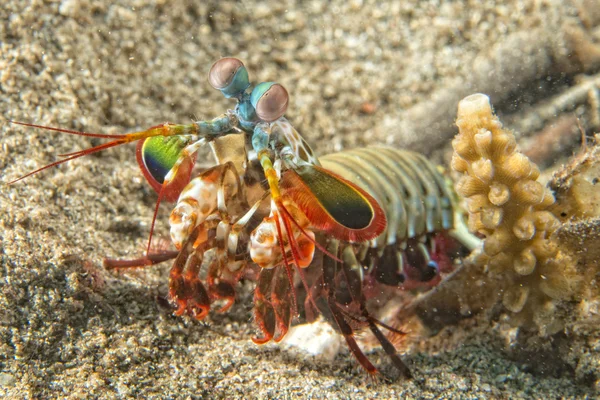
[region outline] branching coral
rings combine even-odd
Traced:
[[[599,188],[600,180],[600,133],[594,137],[595,146],[589,148],[584,141],[581,152],[567,164],[554,173],[549,185],[557,195],[558,203],[551,210],[563,221],[579,221],[591,218],[600,218],[600,192]]]
[[[555,201],[552,192],[537,181],[539,168],[516,149],[515,136],[503,127],[498,118],[493,113],[488,97],[482,94],[475,94],[465,98],[459,103],[457,124],[459,133],[452,142],[455,151],[452,162],[453,169],[464,174],[456,186],[457,192],[466,199],[469,216],[469,229],[485,237],[482,251],[476,263],[486,265],[492,273],[500,275],[510,282],[503,294],[503,303],[511,312],[519,313],[529,301],[535,303],[537,308],[545,303],[544,309],[552,305],[547,300],[568,298],[573,295],[577,281],[572,262],[559,251],[551,236],[560,224],[557,218],[547,210]]]
[[[582,290],[583,298],[600,300],[600,174],[600,133],[594,137],[595,146],[589,147],[585,141],[580,153],[560,169],[554,173],[549,185],[556,195],[557,203],[550,209],[563,223],[555,235],[560,243],[562,248],[577,257],[584,283]]]

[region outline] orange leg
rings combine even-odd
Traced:
[[[233,277],[232,281],[224,279],[223,274],[225,267],[222,263],[216,260],[209,266],[208,276],[207,277],[208,290],[210,298],[214,300],[225,300],[225,305],[218,310],[218,312],[225,312],[235,303],[235,291],[234,286],[239,279],[239,274]],[[240,274],[244,270],[243,266],[240,266],[239,270]]]
[[[394,365],[400,372],[405,378],[409,379],[413,378],[409,368],[404,363],[401,359],[393,345],[381,331],[377,326],[372,318],[367,318],[369,326],[371,331],[380,343],[390,359],[391,359]],[[369,317],[367,313],[366,317]]]
[[[293,314],[296,312],[295,301],[295,294],[290,287],[288,278],[281,267],[278,267],[277,270],[273,288],[271,294],[271,300],[276,316],[278,332],[274,339],[275,343],[281,341],[287,333],[291,324]]]
[[[117,269],[137,268],[150,266],[154,265],[170,260],[175,259],[178,255],[180,251],[166,251],[158,253],[153,253],[141,258],[124,260],[106,258],[103,262],[104,267],[108,270]]]
[[[263,336],[261,337],[253,337],[252,340],[257,344],[264,344],[270,341],[274,337],[276,326],[276,317],[274,309],[271,303],[267,298],[266,293],[269,293],[275,272],[274,268],[270,269],[262,269],[260,272],[258,281],[254,295],[254,314],[255,320]]]
[[[255,320],[263,336],[251,339],[258,344],[263,344],[272,340],[279,342],[286,335],[291,323],[294,309],[292,296],[286,271],[282,266],[270,269],[262,269],[259,276],[259,281],[255,290],[254,303],[254,312]]]
[[[358,316],[344,310],[331,298],[329,304],[333,315],[348,343],[351,350],[361,365],[371,374],[378,372],[358,347],[352,337],[348,335],[348,328],[351,336],[352,334],[352,328],[344,326],[347,322],[344,317],[352,321],[359,326],[363,326],[367,325],[378,341],[394,365],[404,377],[410,379],[412,376],[408,368],[401,359],[393,345],[381,331],[377,325],[381,326],[397,334],[405,334],[379,321],[371,316],[366,307],[366,300],[362,288],[362,267],[357,261],[352,247],[346,245],[342,257],[344,261],[340,272],[344,281],[346,281],[349,293],[345,298],[352,298],[352,304],[358,306],[360,313]],[[327,267],[328,273],[324,274],[330,279],[336,275],[329,263]],[[331,281],[326,284],[326,287],[331,287]]]
[[[340,331],[344,337],[352,353],[361,365],[369,374],[373,375],[378,372],[376,368],[368,359],[362,351],[354,338],[354,331],[345,319],[338,306],[331,297],[328,301],[329,307],[332,314]]]
[[[336,323],[338,329],[344,337],[351,351],[360,364],[369,374],[373,375],[377,373],[377,369],[368,359],[362,351],[354,338],[354,332],[352,328],[346,320],[342,312],[335,299],[335,280],[338,273],[337,260],[330,258],[326,258],[323,262],[323,291],[327,298],[327,304],[332,317]],[[338,255],[338,242],[334,240],[328,244],[327,250],[334,255]]]
[[[194,230],[185,244],[182,248],[173,265],[170,272],[169,287],[169,297],[178,307],[174,315],[180,316],[187,312],[189,314],[200,320],[206,317],[210,309],[210,298],[198,275],[202,264],[205,246],[199,246],[194,249],[194,244],[200,233],[205,228],[201,225]]]

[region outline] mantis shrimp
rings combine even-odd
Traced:
[[[412,374],[380,327],[400,335],[404,333],[375,318],[367,307],[368,292],[381,286],[404,288],[433,285],[439,281],[439,273],[451,269],[453,247],[473,248],[476,239],[466,233],[449,184],[430,162],[418,154],[387,148],[362,149],[318,157],[298,132],[284,116],[289,100],[288,91],[280,84],[265,81],[252,87],[245,64],[234,58],[222,58],[214,64],[209,73],[208,83],[226,97],[238,100],[235,108],[211,120],[182,124],[165,123],[142,131],[118,135],[89,133],[18,122],[14,124],[110,140],[106,143],[70,154],[11,182],[15,182],[54,166],[122,144],[137,142],[136,158],[145,177],[158,194],[146,255],[134,260],[105,259],[104,264],[109,269],[147,266],[174,259],[169,278],[169,297],[176,307],[175,315],[189,314],[199,320],[206,317],[215,303],[222,304],[218,311],[224,312],[235,303],[235,286],[249,269],[259,269],[254,296],[254,317],[261,335],[252,339],[258,344],[283,340],[295,315],[303,312],[309,321],[322,314],[344,337],[351,351],[362,366],[372,375],[378,372],[356,343],[354,332],[368,327],[402,375],[409,378]],[[177,251],[151,253],[151,240],[159,205],[162,200],[177,202],[169,218],[171,239]],[[216,165],[193,176],[197,152],[207,144],[213,149]]]

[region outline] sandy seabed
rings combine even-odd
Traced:
[[[320,153],[377,143],[396,145],[425,152],[446,164],[457,100],[477,90],[489,94],[503,116],[526,136],[549,123],[541,115],[521,123],[534,106],[576,85],[578,75],[598,71],[593,45],[598,38],[596,1],[379,2],[373,1],[249,2],[135,1],[8,1],[0,8],[0,115],[7,119],[95,132],[120,133],[166,122],[185,122],[213,117],[233,106],[205,81],[209,67],[221,56],[242,58],[255,81],[276,80],[289,89],[291,100],[287,116]],[[255,332],[251,319],[251,285],[247,283],[231,312],[211,315],[206,324],[173,316],[163,300],[167,292],[167,265],[125,274],[110,274],[101,267],[103,257],[134,257],[143,253],[156,196],[143,179],[129,145],[72,162],[0,190],[0,393],[9,398],[418,398],[581,398],[597,396],[598,334],[573,342],[571,353],[552,352],[552,339],[542,339],[521,350],[507,349],[495,322],[481,320],[471,323],[483,334],[469,335],[459,344],[438,352],[413,351],[403,357],[414,373],[414,380],[389,383],[370,380],[346,351],[330,362],[270,345],[258,347],[249,340]],[[0,168],[5,182],[69,153],[101,142],[96,140],[19,127],[0,121]],[[546,340],[547,368],[541,368],[533,355],[541,342]],[[167,205],[161,209],[157,234],[167,238]],[[370,357],[380,362],[386,358],[380,351]]]

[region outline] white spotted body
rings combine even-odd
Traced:
[[[180,249],[194,229],[199,225],[205,221],[207,217],[215,211],[217,207],[217,187],[214,182],[206,181],[200,176],[191,180],[181,193],[177,204],[171,213],[169,218],[171,239],[177,249]]]
[[[273,211],[252,232],[250,236],[249,249],[250,256],[253,261],[262,268],[272,268],[282,263],[283,257],[277,231],[277,225]],[[296,226],[292,227],[293,236],[298,248],[300,256],[298,260],[300,268],[308,267],[313,259],[315,247],[313,243],[315,239],[314,233],[308,229],[308,221],[305,216],[300,215],[301,212],[288,203],[287,208],[293,211],[296,216],[296,222],[300,221],[304,223],[300,225],[305,233],[299,230]],[[283,236],[284,241],[283,246],[288,254],[288,259],[292,261],[291,247],[287,236]],[[284,223],[283,220],[279,216],[279,223],[281,227]],[[275,209],[275,205],[271,205],[271,210]]]

